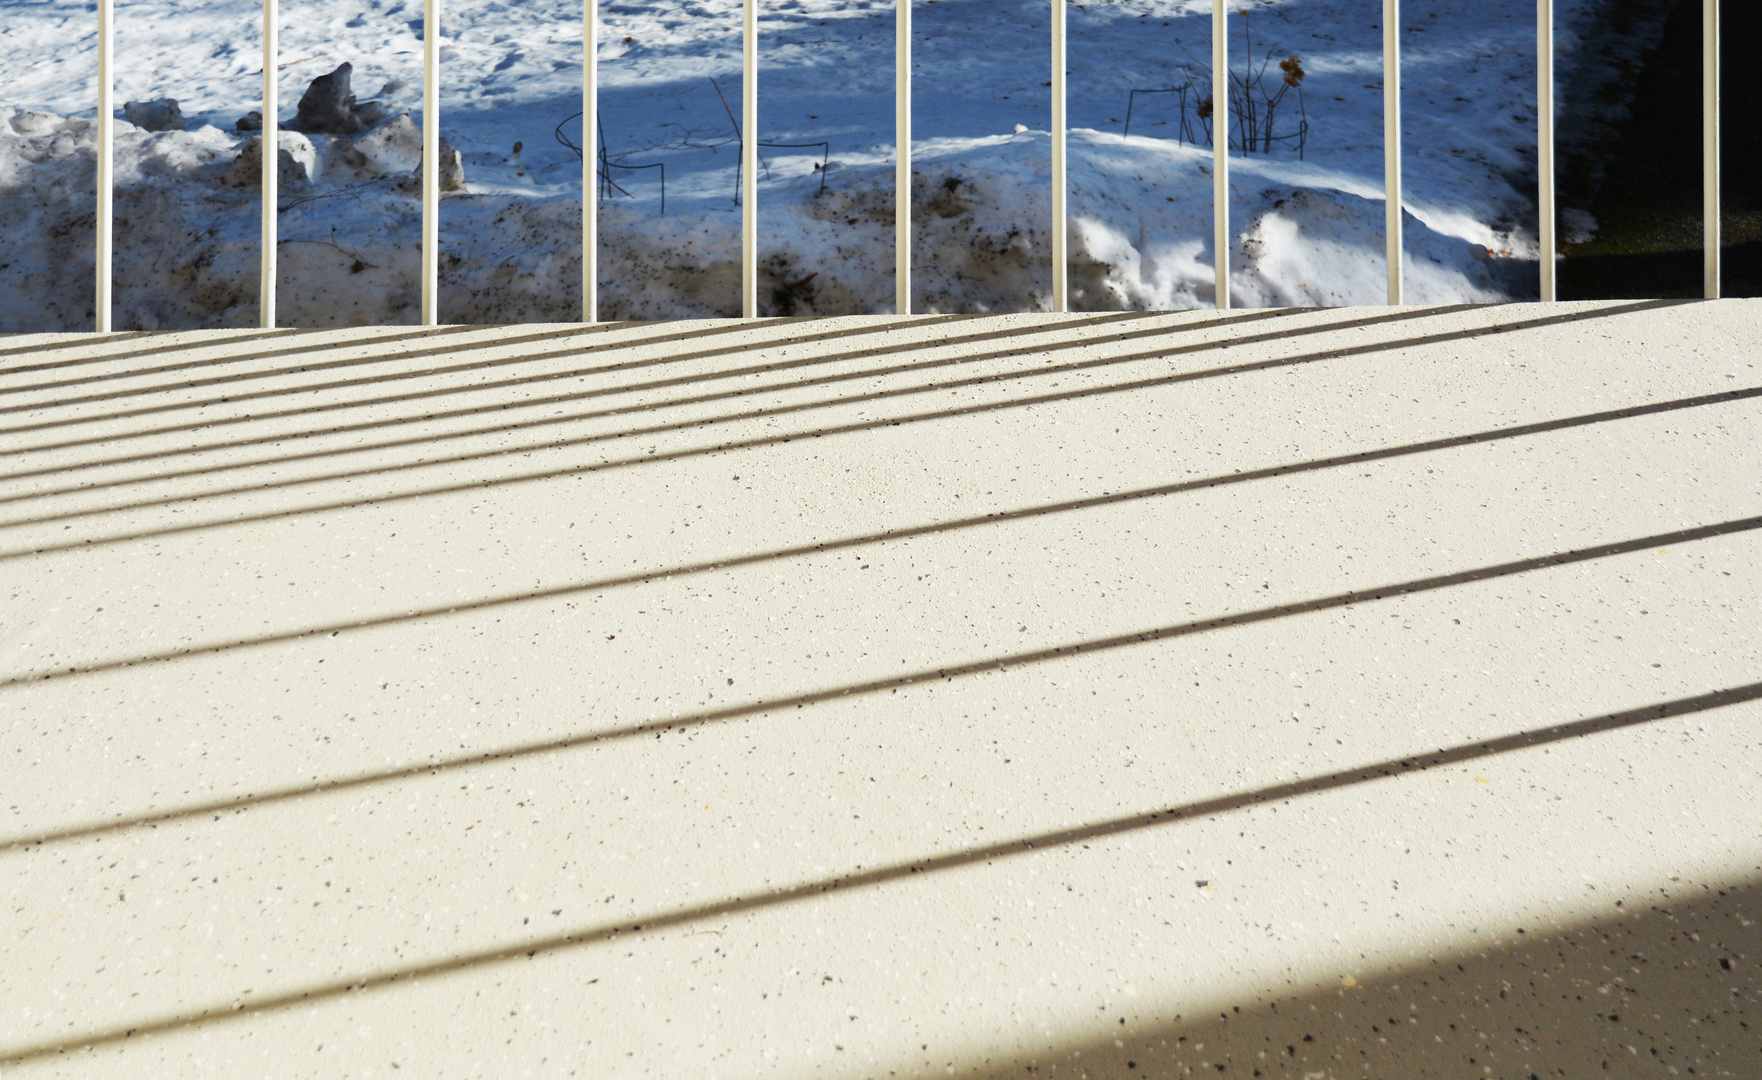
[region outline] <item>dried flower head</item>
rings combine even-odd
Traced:
[[[1299,59],[1295,54],[1290,54],[1286,60],[1280,62],[1279,67],[1284,73],[1283,81],[1287,86],[1296,87],[1300,86],[1306,74]]]
[[[1210,119],[1213,113],[1213,98],[1207,97],[1197,103],[1196,111],[1201,119]]]

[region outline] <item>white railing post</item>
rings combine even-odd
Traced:
[[[1719,299],[1721,294],[1721,215],[1720,74],[1720,0],[1703,0],[1703,124],[1704,220],[1704,294],[1707,299]]]
[[[757,318],[757,141],[757,0],[743,0],[743,128],[741,143],[742,197],[741,250],[741,302],[742,318]]]
[[[1213,0],[1212,65],[1212,113],[1214,164],[1213,170],[1214,222],[1215,302],[1219,311],[1230,308],[1229,271],[1230,231],[1228,165],[1228,122],[1227,21],[1226,0]]]
[[[911,255],[911,194],[912,182],[911,159],[911,0],[896,0],[895,119],[896,151],[895,314],[906,315],[911,314],[910,277]]]
[[[1067,199],[1066,118],[1067,91],[1066,66],[1066,0],[1051,0],[1052,12],[1051,146],[1052,312],[1068,312],[1067,254]]]
[[[1537,44],[1538,98],[1538,187],[1540,300],[1545,302],[1557,301],[1557,217],[1556,194],[1553,0],[1537,0],[1538,18]]]
[[[259,290],[260,328],[273,329],[276,324],[276,306],[279,176],[278,25],[277,0],[263,0],[264,35],[263,50],[262,124],[260,131],[261,170],[260,285]]]
[[[584,0],[583,43],[582,211],[582,322],[591,324],[597,321],[597,257],[598,195],[597,172],[598,135],[597,112],[598,93],[597,70],[597,0]]]
[[[95,133],[96,141],[95,294],[95,331],[108,334],[112,328],[113,170],[114,147],[113,94],[114,19],[112,0],[98,0],[98,97]]]
[[[1387,252],[1388,304],[1402,304],[1402,263],[1403,253],[1400,54],[1399,0],[1384,0],[1383,22],[1384,36],[1383,74],[1384,88],[1386,237]]]
[[[440,180],[438,99],[439,93],[440,0],[424,0],[424,56],[422,173],[421,248],[421,323],[426,326],[438,325],[438,231]]]

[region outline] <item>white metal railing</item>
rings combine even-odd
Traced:
[[[902,314],[910,313],[911,227],[910,211],[912,180],[911,155],[911,91],[912,83],[911,10],[912,0],[896,0],[895,107],[896,144],[895,203],[895,312]]]
[[[276,306],[279,182],[279,105],[278,82],[279,28],[276,13],[276,0],[264,0],[262,124],[259,137],[262,170],[260,216],[260,280],[259,287],[260,327],[273,329]]]
[[[114,0],[98,0],[98,88],[95,330],[106,333],[112,329],[114,206]],[[424,0],[424,50],[420,302],[423,325],[438,325],[440,0]],[[279,167],[278,0],[264,0],[261,213],[260,326],[275,326],[277,219]],[[1399,0],[1382,0],[1386,227],[1388,304],[1402,304],[1403,264]],[[1704,296],[1714,300],[1721,294],[1719,0],[1703,0],[1703,142]],[[1556,191],[1553,0],[1537,0],[1540,289],[1543,301],[1556,300]],[[758,0],[743,0],[743,94],[741,264],[742,317],[757,318]],[[895,311],[910,314],[911,248],[911,0],[896,0],[895,100],[896,180]],[[1052,311],[1067,311],[1068,180],[1066,146],[1066,0],[1051,0]],[[1213,201],[1216,307],[1229,309],[1229,197],[1227,0],[1212,0]],[[597,0],[584,0],[582,322],[597,322],[598,206],[594,196],[598,101]]]
[[[112,247],[113,229],[113,124],[109,121],[114,112],[112,80],[114,24],[112,0],[98,0],[98,55],[99,77],[96,134],[96,207],[95,238],[96,288],[95,299],[96,330],[103,333],[111,330]]]
[[[1228,95],[1227,45],[1228,31],[1225,0],[1213,0],[1212,41],[1212,72],[1213,182],[1215,303],[1219,310],[1230,308],[1229,273],[1230,228],[1229,203],[1229,169],[1227,129]],[[1055,221],[1054,228],[1061,227],[1066,223]]]
[[[1400,73],[1400,0],[1384,0],[1382,16],[1385,165],[1385,221],[1387,276],[1387,302],[1392,305],[1401,305],[1404,261],[1402,209],[1403,205]]]
[[[598,199],[588,194],[596,190],[595,149],[598,145],[598,72],[596,48],[598,25],[596,0],[584,0],[583,37],[584,45],[582,179],[583,203],[582,228],[582,322],[597,322],[598,301],[597,270]]]
[[[1720,0],[1703,0],[1703,142],[1704,268],[1705,296],[1711,300],[1719,297],[1721,277],[1721,188],[1720,165],[1721,161],[1720,100]]]
[[[1051,155],[1051,203],[1052,311],[1062,313],[1068,310],[1067,261],[1068,182],[1066,148],[1067,119],[1066,115],[1067,93],[1066,0],[1053,0],[1051,7],[1051,121],[1049,134]]]
[[[440,188],[439,136],[439,96],[440,0],[424,0],[424,56],[422,172],[421,257],[421,321],[426,326],[438,325],[439,192]],[[590,191],[583,190],[583,207],[591,201]],[[584,146],[584,156],[590,155],[590,149]]]
[[[1555,125],[1553,0],[1538,0],[1537,62],[1538,85],[1538,184],[1540,299],[1547,303],[1557,299],[1556,268],[1552,253],[1557,250],[1557,213],[1555,183]]]

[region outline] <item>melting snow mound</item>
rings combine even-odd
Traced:
[[[116,120],[115,326],[119,329],[201,328],[257,323],[259,134],[203,128],[152,132]],[[278,322],[292,327],[410,323],[418,320],[420,244],[419,128],[403,113],[353,135],[282,133]],[[1070,300],[1076,310],[1181,309],[1212,304],[1211,216],[1208,149],[1077,129],[1070,133]],[[1050,308],[1049,145],[1044,131],[930,143],[917,153],[913,188],[913,307],[918,312],[980,313]],[[80,330],[92,325],[95,138],[92,121],[36,112],[0,113],[0,330]],[[1232,299],[1240,306],[1372,304],[1384,299],[1381,197],[1297,161],[1233,159]],[[894,174],[884,165],[777,176],[760,187],[760,308],[765,315],[820,315],[892,311]],[[441,311],[447,322],[571,321],[580,317],[580,206],[577,198],[478,191],[463,184],[442,203]],[[608,203],[601,217],[601,316],[612,320],[738,315],[738,208],[705,212],[700,209],[667,213]],[[1522,293],[1506,265],[1478,242],[1436,231],[1411,214],[1406,218],[1407,293],[1412,302],[1493,302]]]

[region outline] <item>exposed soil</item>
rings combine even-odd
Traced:
[[[1605,142],[1599,158],[1564,161],[1562,204],[1585,206],[1599,222],[1595,237],[1587,242],[1567,246],[1558,284],[1561,299],[1699,297],[1703,291],[1701,68],[1702,0],[1678,0],[1666,21],[1662,41],[1638,73],[1629,118],[1616,137]],[[1748,55],[1762,38],[1762,4],[1727,2],[1722,13],[1723,233],[1723,295],[1762,296],[1762,69]],[[1568,202],[1581,192],[1590,197]]]

